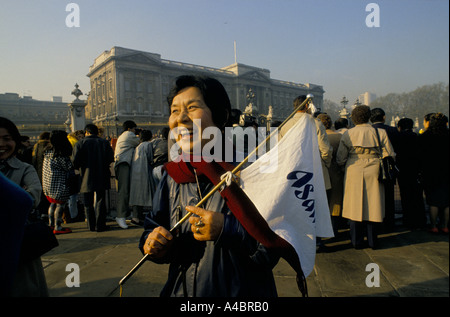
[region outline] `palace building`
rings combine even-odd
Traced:
[[[304,84],[272,79],[269,70],[239,63],[221,68],[215,68],[162,59],[159,54],[118,47],[113,47],[109,51],[105,51],[96,58],[87,75],[90,79],[90,91],[86,108],[86,117],[98,125],[105,127],[109,134],[121,133],[117,130],[125,120],[133,120],[141,127],[156,130],[167,124],[169,113],[166,97],[176,77],[187,74],[205,75],[216,78],[223,84],[229,95],[232,107],[245,111],[251,97],[253,113],[255,117],[268,114],[271,105],[273,113],[272,120],[282,120],[292,112],[292,102],[298,95],[310,93],[314,95],[314,103],[317,108],[322,108],[324,91],[322,86],[313,84]]]

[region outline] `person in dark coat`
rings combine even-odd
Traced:
[[[394,127],[385,124],[385,120],[386,118],[384,110],[380,108],[375,108],[371,110],[371,116],[370,120],[374,128],[379,128],[385,130],[388,136],[389,140],[392,145],[394,152],[397,152],[399,134],[398,130]],[[385,218],[383,222],[384,228],[387,231],[391,231],[394,229],[395,221],[395,199],[394,194],[395,180],[392,182],[384,182],[385,196]]]
[[[106,212],[105,191],[110,189],[110,165],[114,160],[114,154],[109,142],[98,136],[98,129],[96,125],[92,124],[88,124],[85,128],[86,137],[77,142],[73,150],[73,160],[74,168],[79,170],[81,177],[81,184],[79,193],[83,195],[85,207],[85,212],[89,229],[92,231],[103,231],[107,229],[106,224]],[[94,204],[94,193],[95,195],[95,207]]]
[[[448,118],[441,113],[437,113],[430,116],[430,124],[427,130],[418,137],[419,143],[419,167],[427,204],[430,206],[430,212],[431,232],[435,233],[439,232],[438,223],[438,215],[440,228],[443,232],[448,234],[449,206],[449,143],[449,139]],[[442,212],[439,217],[440,210]]]
[[[172,162],[165,164],[164,172],[155,194],[153,209],[146,218],[144,225],[145,230],[140,240],[139,247],[143,253],[149,254],[150,259],[156,263],[170,263],[168,278],[160,296],[219,297],[257,296],[272,297],[277,295],[272,269],[279,259],[279,255],[267,249],[249,234],[229,206],[230,202],[221,197],[221,193],[217,191],[205,201],[201,208],[195,206],[214,186],[213,180],[217,169],[223,169],[232,163],[213,160],[206,163],[204,153],[201,162],[197,163],[192,156],[196,145],[203,147],[205,140],[201,140],[182,132],[176,132],[180,127],[191,134],[201,119],[200,136],[207,127],[222,129],[226,126],[231,108],[228,96],[222,85],[216,79],[193,76],[181,76],[176,81],[175,87],[171,91],[168,98],[170,109],[169,126],[177,137],[176,141],[185,155],[194,159],[188,161],[171,158]],[[194,214],[173,233],[169,231],[188,211]],[[224,137],[221,142],[226,142]]]
[[[2,242],[0,245],[0,253],[3,258],[0,262],[0,282],[2,286],[0,290],[1,297],[7,296],[11,296],[11,291],[19,264],[20,252],[26,221],[31,210],[33,202],[31,196],[21,187],[10,180],[0,172],[0,215],[4,221],[2,221],[2,227],[0,231],[0,238]]]
[[[168,162],[168,147],[169,149],[168,141],[169,137],[170,129],[169,127],[164,127],[161,132],[161,137],[153,140],[152,142],[153,146],[153,160],[152,164],[153,170],[153,177],[157,185],[162,176],[162,169],[164,163]]]
[[[419,159],[418,136],[413,130],[414,121],[409,118],[401,118],[397,125],[399,133],[399,141],[397,146],[396,163],[399,169],[398,182],[400,191],[403,219],[403,225],[413,229],[424,228],[426,221],[422,189],[419,182]]]

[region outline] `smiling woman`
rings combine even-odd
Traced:
[[[210,135],[204,132],[212,128],[223,133],[226,125],[228,127],[231,110],[231,104],[227,93],[221,83],[213,78],[192,76],[179,76],[174,86],[168,95],[167,99],[170,109],[169,126],[171,130],[171,134],[184,154],[188,156],[200,156],[204,147],[211,139]]]
[[[15,124],[7,118],[0,117],[0,171],[8,178],[18,185],[25,189],[29,193],[33,200],[35,207],[39,203],[41,192],[41,185],[36,171],[32,165],[20,161],[16,156],[18,149],[18,144],[20,144],[20,134]]]
[[[18,140],[14,138],[14,137],[6,128],[0,127],[0,160],[5,160],[14,155],[17,153],[18,147],[15,145],[18,144]]]
[[[170,110],[169,125],[170,129],[175,129],[176,140],[183,151],[192,154],[194,148],[200,146],[202,149],[205,141],[202,137],[204,128],[215,126],[212,117],[211,111],[205,103],[200,91],[197,87],[188,87],[181,90],[177,96],[173,100]]]
[[[13,182],[22,188],[29,194],[33,201],[34,207],[38,205],[40,199],[42,188],[35,168],[29,164],[21,161],[15,157],[20,143],[20,134],[15,124],[7,118],[0,117],[0,172]],[[49,296],[44,272],[40,256],[27,259],[28,252],[22,252],[20,261],[14,279],[13,285],[9,295],[14,297],[18,296],[23,297]],[[21,250],[26,250],[27,244],[23,243]],[[35,239],[36,235],[31,235],[29,239]],[[0,204],[5,203],[0,201]]]
[[[220,193],[216,191],[206,199],[204,205],[196,206],[212,189],[222,174],[233,169],[235,165],[219,160],[208,161],[203,156],[198,160],[185,160],[173,161],[165,165],[165,170],[153,200],[153,210],[146,218],[144,226],[145,230],[141,238],[139,247],[144,254],[148,254],[148,258],[156,263],[170,263],[168,280],[160,295],[164,296],[277,296],[272,270],[279,258],[278,254],[268,250],[250,235],[235,216]],[[229,98],[222,84],[213,78],[193,76],[183,76],[178,78],[168,97],[168,102],[171,112],[169,123],[170,129],[175,130],[176,141],[189,159],[197,153],[195,148],[204,148],[206,140],[201,137],[206,129],[213,128],[222,134],[227,126],[231,107]],[[182,223],[177,230],[171,230],[188,212],[193,214],[188,221]],[[226,142],[226,138],[220,137],[221,142]]]

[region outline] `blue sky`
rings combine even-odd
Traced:
[[[237,42],[237,62],[271,70],[271,78],[297,82],[318,84],[324,87],[326,99],[339,102],[344,94],[352,103],[362,92],[369,91],[380,96],[411,91],[420,86],[440,82],[448,83],[449,73],[449,0],[390,0],[386,1],[338,0],[148,0],[74,0],[70,1],[56,0],[0,0],[0,93],[13,92],[43,100],[50,100],[52,96],[63,96],[64,101],[72,101],[70,93],[76,81],[84,93],[89,92],[89,81],[86,75],[95,58],[105,50],[118,46],[157,53],[166,59],[219,68],[234,63],[234,41]],[[80,11],[80,28],[66,27],[66,5],[71,2],[78,4]],[[372,2],[378,4],[380,11],[380,28],[366,27],[366,5]]]

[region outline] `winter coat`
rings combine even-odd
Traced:
[[[130,166],[133,158],[135,148],[139,145],[139,138],[133,132],[129,131],[124,131],[119,137],[116,144],[114,154],[114,167],[121,163],[128,163]]]
[[[129,206],[143,206],[152,207],[152,198],[155,191],[155,183],[153,179],[151,162],[153,162],[153,144],[148,141],[141,143],[135,150],[131,166],[130,177],[130,189]]]
[[[110,188],[111,184],[110,176],[111,178],[110,165],[114,159],[113,151],[108,141],[95,135],[89,135],[77,142],[74,148],[73,155],[73,163],[75,169],[80,169],[81,181],[80,193],[84,193],[105,190]]]
[[[25,190],[30,195],[33,200],[33,207],[36,208],[40,202],[42,190],[42,186],[37,173],[34,167],[27,163],[21,161],[14,156],[9,158],[4,162],[0,164],[0,170],[5,176]]]
[[[54,152],[53,150],[49,150],[44,153],[43,176],[43,183],[42,183],[44,195],[51,198],[55,200],[64,202],[68,200],[70,196],[69,179],[69,172],[74,170],[73,165],[69,157],[59,156],[55,156]]]
[[[170,263],[168,280],[162,291],[160,296],[227,297],[258,296],[267,297],[276,297],[277,293],[272,271],[277,262],[279,257],[270,252],[250,236],[234,216],[226,205],[219,192],[215,192],[204,205],[204,209],[219,212],[224,215],[224,224],[222,232],[217,241],[211,241],[201,242],[194,239],[189,221],[184,222],[181,226],[170,251],[164,259],[154,262],[161,263]],[[139,247],[141,251],[149,233],[155,228],[160,225],[170,230],[186,213],[185,206],[194,205],[201,200],[199,196],[196,183],[189,183],[177,184],[165,171],[155,194],[152,212],[146,217],[144,226],[145,230],[141,238]],[[203,197],[213,188],[211,183],[200,176],[199,185]]]
[[[380,163],[379,158],[378,142],[375,129],[369,124],[360,124],[348,130],[343,134],[338,148],[336,160],[339,165],[345,165],[344,186],[343,212],[342,217],[355,221],[360,221],[382,222],[385,214],[385,204],[384,185],[378,180]],[[378,129],[382,150],[382,157],[390,156],[395,157],[395,153],[385,130]]]
[[[331,190],[329,194],[329,202],[328,200],[331,216],[341,216],[343,197],[343,179],[344,177],[343,168],[337,164],[336,159],[336,155],[339,145],[342,134],[337,132],[330,129],[326,130],[330,144],[333,149],[333,155],[331,163],[328,169],[330,178],[331,186]]]
[[[152,141],[153,147],[153,158],[152,167],[154,168],[158,166],[162,165],[167,162],[168,162],[168,140],[164,138],[159,138],[161,139],[156,139]]]
[[[419,170],[421,179],[425,192],[426,200],[428,205],[444,208],[449,206],[449,153],[449,133],[441,134],[435,134],[428,130],[418,136]]]

